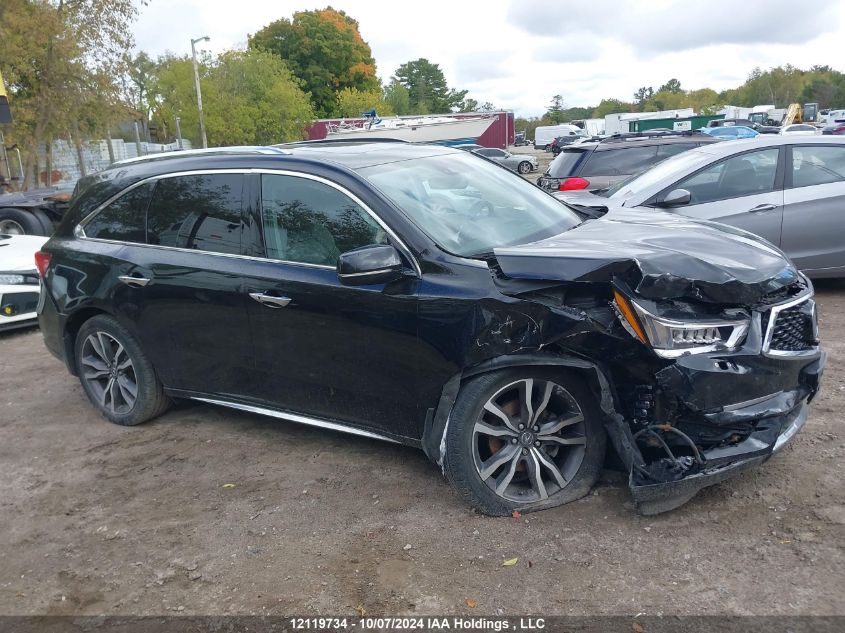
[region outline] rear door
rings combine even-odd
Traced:
[[[690,204],[670,211],[697,218],[722,222],[747,230],[764,238],[776,245],[781,244],[781,226],[783,217],[782,150],[776,147],[745,152],[715,163],[665,188],[656,199],[675,189],[688,189],[692,195]]]
[[[113,257],[108,274],[116,276],[120,283],[109,283],[115,293],[109,304],[115,307],[119,317],[133,327],[167,387],[197,393],[232,394],[243,392],[252,381],[251,341],[241,276],[248,261],[241,257],[241,242],[244,229],[243,199],[246,180],[242,173],[208,172],[162,178],[132,190],[84,225],[85,237],[112,240],[119,236],[122,246],[109,250]],[[126,230],[126,223],[136,228]]]
[[[821,144],[789,145],[784,196],[783,236],[781,246],[800,269],[818,274],[834,275],[845,271],[845,145]]]

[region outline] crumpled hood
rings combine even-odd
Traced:
[[[670,299],[684,297],[715,303],[754,304],[767,294],[792,284],[798,277],[797,271],[781,251],[761,238],[739,229],[711,222],[696,220],[659,211],[643,211],[616,207],[599,219],[590,220],[560,235],[529,244],[497,248],[494,252],[502,272],[512,278],[555,280],[573,282],[607,282],[618,276],[631,285],[638,294],[649,299]]]

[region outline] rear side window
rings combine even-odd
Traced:
[[[148,212],[147,229],[147,240],[149,244],[213,252],[236,254],[240,253],[242,226],[241,212],[243,195],[244,177],[240,174],[206,174],[166,178],[158,181]]]
[[[792,151],[792,187],[803,187],[845,181],[845,147],[833,146],[793,146]]]
[[[152,192],[154,187],[154,183],[146,183],[135,188],[116,199],[85,224],[83,228],[86,237],[137,243],[145,243],[145,216]]]
[[[623,148],[594,152],[581,171],[580,176],[610,176],[631,175],[642,171],[657,161],[656,145],[639,147]]]
[[[549,168],[549,176],[555,178],[565,178],[576,174],[576,169],[579,164],[587,153],[587,150],[572,149],[563,150],[552,162]]]

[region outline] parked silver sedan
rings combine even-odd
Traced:
[[[845,138],[826,136],[809,137],[765,135],[752,139],[705,145],[670,158],[641,173],[604,190],[560,193],[558,197],[577,204],[592,206],[616,206],[653,208],[733,225],[761,236],[778,246],[810,277],[845,277]]]
[[[521,174],[525,174],[534,171],[538,168],[538,161],[536,157],[530,155],[520,154],[513,154],[504,150],[496,148],[479,148],[472,150],[472,152],[490,159],[508,168]]]

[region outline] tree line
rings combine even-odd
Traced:
[[[702,114],[712,114],[726,105],[749,107],[757,105],[772,105],[777,108],[783,108],[794,102],[805,103],[815,102],[822,108],[845,107],[845,75],[826,65],[816,65],[805,71],[790,65],[785,65],[763,70],[759,67],[752,70],[745,82],[738,87],[718,92],[709,88],[685,90],[677,78],[671,78],[658,87],[644,86],[637,89],[629,101],[612,98],[603,98],[597,106],[566,107],[563,96],[559,94],[553,96],[545,114],[540,117],[515,119],[516,130],[528,130],[527,138],[533,138],[536,127],[592,118],[602,118],[608,114],[620,112],[647,112],[691,108]]]
[[[37,148],[58,139],[69,140],[80,152],[83,139],[113,137],[135,140],[131,122],[139,120],[157,142],[173,142],[179,117],[182,136],[200,145],[200,132],[191,56],[170,53],[154,58],[142,50],[134,55],[131,27],[139,12],[133,0],[1,0],[0,5],[0,70],[5,78],[15,121],[5,132],[7,145],[16,144],[25,156],[26,185],[34,183],[37,169]],[[421,114],[492,109],[492,104],[479,104],[464,91],[449,87],[440,65],[423,58],[402,63],[385,85],[378,79],[371,49],[360,33],[358,22],[345,13],[330,8],[300,12],[272,22],[248,37],[247,48],[214,55],[201,52],[198,61],[207,135],[210,145],[277,143],[304,138],[307,126],[318,117],[355,117],[372,108],[385,115]]]

